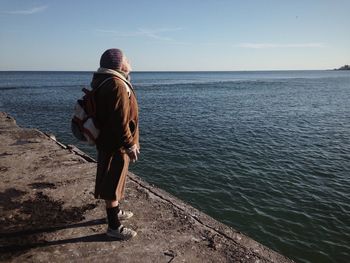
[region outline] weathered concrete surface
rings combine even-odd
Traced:
[[[105,234],[106,227],[103,202],[94,199],[92,195],[96,164],[87,157],[82,157],[71,148],[61,145],[38,130],[18,128],[15,121],[4,113],[0,113],[0,172],[1,176],[0,197],[1,220],[0,225],[0,260],[12,262],[125,262],[292,262],[292,261],[254,241],[237,231],[222,224],[161,190],[151,186],[131,173],[127,185],[126,199],[123,203],[123,208],[132,210],[136,216],[124,224],[138,230],[138,235],[133,240],[121,242],[108,238]]]

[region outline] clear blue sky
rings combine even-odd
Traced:
[[[349,22],[350,0],[169,0],[127,0],[122,1],[114,0],[96,1],[68,0],[53,1],[43,0],[0,0],[0,70],[95,70],[98,66],[100,56],[105,49],[115,47],[123,49],[132,62],[134,70],[166,71],[175,70],[273,70],[296,69],[327,69],[350,64],[350,26]]]

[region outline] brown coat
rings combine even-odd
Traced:
[[[97,140],[96,145],[98,153],[98,160],[95,190],[95,197],[107,200],[121,200],[124,195],[126,177],[128,172],[129,158],[124,150],[135,144],[139,145],[138,105],[134,91],[131,90],[130,98],[122,80],[114,78],[109,80],[95,92],[96,104],[96,110],[97,114],[96,119],[100,128],[100,134]],[[94,89],[107,78],[112,76],[108,74],[95,74],[91,84]]]

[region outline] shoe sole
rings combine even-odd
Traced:
[[[112,238],[119,240],[129,240],[135,237],[136,235],[137,237],[137,232],[136,232],[132,235],[127,238],[126,237],[116,236],[114,234],[107,232],[106,235]]]

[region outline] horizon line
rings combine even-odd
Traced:
[[[158,72],[242,72],[271,71],[327,71],[338,70],[338,68],[328,68],[326,69],[254,69],[244,70],[246,69],[238,70],[136,70],[130,72],[132,73],[137,73]],[[96,71],[94,70],[14,70],[10,69],[12,70],[0,70],[0,72],[87,72],[92,73]]]

